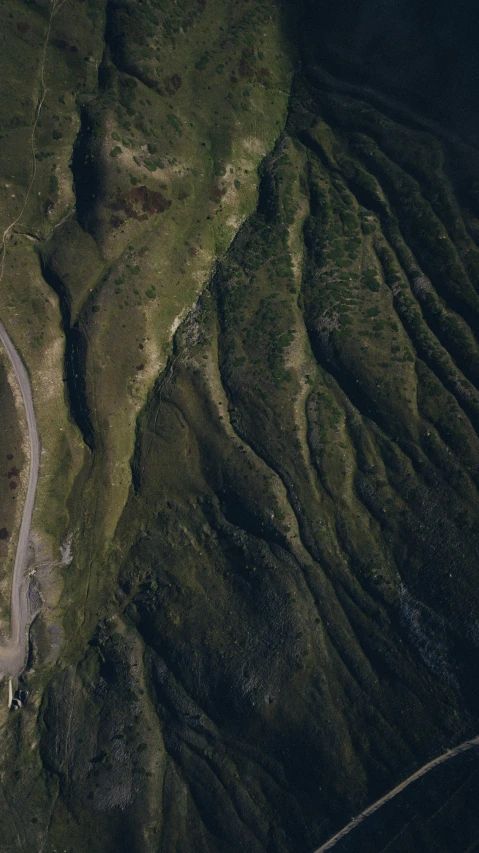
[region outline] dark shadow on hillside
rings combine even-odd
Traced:
[[[71,311],[67,291],[58,275],[41,258],[42,273],[46,282],[58,296],[63,330],[65,337],[65,352],[64,357],[66,390],[70,413],[81,432],[85,444],[93,451],[95,445],[95,438],[86,390],[86,364],[87,342],[78,320],[72,328],[71,323]]]

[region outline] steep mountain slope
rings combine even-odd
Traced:
[[[43,215],[59,227],[39,239],[38,265],[44,286],[57,295],[65,350],[64,373],[70,418],[71,459],[61,484],[68,497],[66,532],[74,561],[50,570],[48,580],[62,576],[63,594],[47,600],[34,625],[25,682],[32,692],[28,705],[4,722],[4,848],[84,851],[312,851],[364,808],[437,754],[479,732],[478,660],[479,298],[479,162],[471,125],[463,128],[454,109],[439,116],[433,97],[418,115],[427,88],[413,68],[400,91],[386,70],[352,80],[347,60],[341,79],[330,56],[348,48],[328,3],[299,11],[262,4],[143,4],[137,17],[127,2],[96,8],[96,36],[103,31],[97,86],[83,102],[72,159],[76,211],[63,224],[64,208]],[[476,771],[458,767],[435,783],[437,799],[449,806],[451,850],[466,850],[478,838],[472,817],[460,837],[453,829],[469,813],[461,796]],[[417,807],[419,826],[429,807],[425,776]],[[425,52],[429,69],[439,67],[435,39]],[[407,844],[433,843],[437,835],[417,832]],[[342,849],[363,850],[364,836],[351,837]],[[37,536],[45,543],[45,509],[37,519]],[[198,75],[207,75],[199,104]]]

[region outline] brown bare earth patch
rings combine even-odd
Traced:
[[[222,187],[216,186],[212,188],[211,193],[211,199],[216,202],[219,202],[224,197],[226,193],[226,189]]]
[[[174,95],[180,88],[182,84],[182,79],[179,74],[175,73],[169,77],[165,78],[164,84],[166,92],[170,95]]]
[[[167,199],[160,191],[151,190],[144,185],[133,188],[129,193],[121,193],[117,195],[116,201],[112,207],[117,211],[122,211],[128,218],[140,221],[144,221],[150,216],[163,212],[169,209],[171,205],[171,200]],[[121,220],[117,223],[121,225]]]
[[[239,71],[240,77],[244,78],[248,78],[250,79],[254,77],[254,70],[253,68],[244,57],[240,59],[239,67]]]
[[[78,53],[78,47],[71,44],[63,38],[59,37],[53,37],[52,40],[52,44],[56,47],[62,50],[67,50],[73,53]]]

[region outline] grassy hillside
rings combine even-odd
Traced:
[[[314,39],[275,3],[93,2],[58,7],[45,48],[47,90],[35,150],[45,149],[31,199],[7,248],[2,292],[16,310],[4,316],[31,372],[45,457],[35,525],[44,606],[32,629],[29,665],[22,679],[31,692],[26,708],[3,722],[6,845],[82,851],[158,850],[164,853],[288,853],[313,850],[370,803],[437,754],[478,732],[478,480],[479,159],[475,148],[367,86],[336,77],[313,62]],[[46,10],[35,4],[19,36],[30,46],[33,78],[45,31]],[[29,186],[27,125],[16,162],[19,194]],[[57,118],[47,124],[59,153],[48,154],[43,136],[54,100]],[[453,794],[451,826],[466,813],[460,794]],[[77,99],[64,86],[78,79]],[[466,850],[473,828],[457,842]]]

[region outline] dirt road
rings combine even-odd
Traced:
[[[421,767],[413,774],[369,807],[363,812],[355,818],[345,827],[313,853],[323,853],[334,848],[340,840],[346,836],[368,817],[376,812],[386,803],[396,796],[412,783],[424,776],[431,770],[441,764],[449,760],[460,753],[470,749],[479,747],[479,736],[459,745],[434,759]]]

